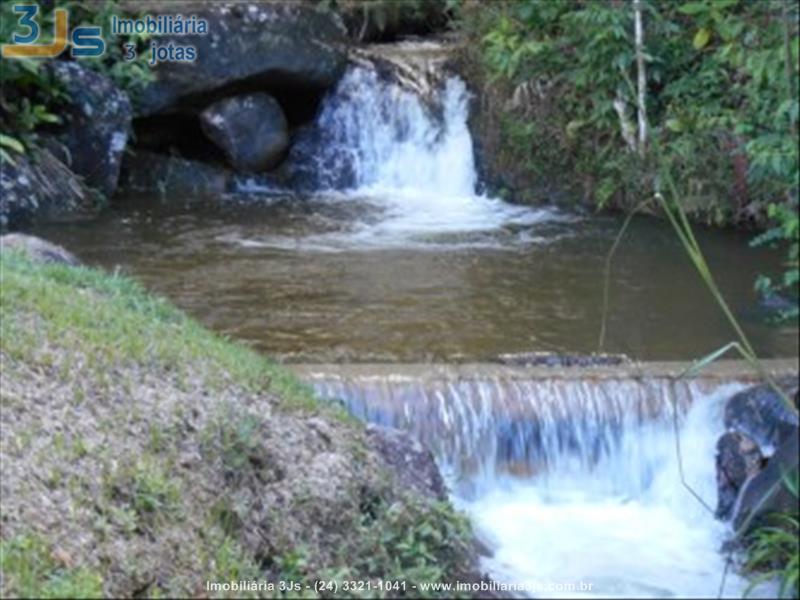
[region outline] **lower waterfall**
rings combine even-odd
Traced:
[[[722,408],[726,399],[742,388],[744,384],[699,380],[611,378],[530,379],[476,378],[468,380],[382,375],[351,377],[330,374],[307,378],[321,398],[341,401],[355,415],[367,421],[407,429],[432,449],[449,485],[455,504],[467,512],[492,553],[485,561],[485,568],[496,581],[510,584],[521,596],[608,597],[717,597],[725,570],[725,556],[720,552],[728,531],[681,483],[674,425],[677,419],[686,483],[713,508],[716,501],[714,458],[716,440],[723,430]],[[723,597],[740,597],[747,583],[731,571],[724,582]]]

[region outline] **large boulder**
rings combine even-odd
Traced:
[[[38,220],[60,220],[93,215],[102,204],[102,199],[97,192],[90,189],[60,160],[50,150],[40,148],[35,150],[34,157],[13,154],[12,162],[4,161],[0,170],[0,230],[12,230],[27,226]]]
[[[110,79],[75,62],[52,61],[47,64],[53,75],[63,86],[70,96],[70,101],[61,113],[65,124],[61,133],[62,142],[69,151],[69,166],[73,172],[83,177],[86,184],[100,191],[107,197],[113,194],[117,186],[123,152],[127,143],[131,123],[132,109],[127,94],[116,87]]]
[[[284,157],[289,144],[288,122],[278,102],[266,93],[261,92],[225,98],[210,105],[201,113],[201,124],[204,132],[225,154],[230,164],[239,171],[248,172],[264,171],[276,166]]]
[[[32,261],[48,264],[62,264],[72,266],[79,266],[81,263],[74,255],[62,247],[37,237],[18,233],[12,233],[0,236],[0,253],[9,250],[25,253]]]
[[[200,99],[208,100],[233,87],[240,90],[301,88],[324,91],[338,80],[346,66],[346,31],[340,20],[332,13],[311,5],[295,2],[275,4],[225,2],[202,6],[195,14],[208,22],[208,34],[170,37],[159,37],[156,41],[158,46],[190,44],[196,48],[197,60],[190,62],[161,62],[154,68],[155,80],[144,90],[137,105],[137,114],[143,116],[171,110],[180,104],[195,103]],[[165,2],[164,10],[172,10]]]
[[[734,526],[737,530],[743,527],[751,528],[761,523],[764,516],[774,512],[798,512],[798,498],[792,493],[787,485],[787,478],[796,477],[800,458],[800,439],[797,428],[780,445],[763,470],[747,481],[741,492],[734,510]]]
[[[128,153],[123,164],[121,180],[121,187],[128,192],[160,193],[169,196],[185,194],[194,195],[217,195],[228,191],[232,181],[232,172],[224,168],[192,160],[140,150],[133,153]]]
[[[737,529],[747,524],[752,526],[763,521],[762,516],[770,512],[797,509],[797,498],[793,496],[784,483],[785,477],[796,472],[800,455],[797,411],[798,379],[793,376],[780,379],[774,384],[767,383],[750,387],[734,395],[725,406],[724,419],[727,432],[718,440],[716,463],[718,491],[717,517],[725,519],[732,518]]]
[[[766,383],[748,388],[732,397],[726,404],[724,418],[726,428],[730,431],[738,431],[748,436],[760,446],[766,455],[770,455],[782,442],[785,438],[797,430],[798,426],[797,398],[798,390],[798,380],[794,376],[777,381],[777,385],[795,406],[794,410],[788,406],[785,400],[771,384]]]
[[[717,518],[724,519],[730,518],[740,492],[746,482],[759,473],[763,466],[764,458],[757,444],[747,436],[739,432],[726,432],[717,442],[716,466],[718,501],[715,514]]]
[[[367,445],[381,457],[384,463],[395,476],[403,489],[416,492],[424,497],[435,500],[443,501],[447,499],[447,491],[442,477],[431,452],[406,432],[396,429],[370,424],[367,428]]]

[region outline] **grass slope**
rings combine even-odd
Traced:
[[[162,299],[151,296],[130,279],[90,269],[38,264],[9,250],[0,254],[0,470],[0,595],[46,597],[147,596],[207,596],[206,583],[258,579],[299,583],[301,590],[253,593],[263,596],[314,594],[304,586],[321,579],[402,579],[408,582],[451,580],[468,576],[473,566],[471,535],[465,522],[447,506],[401,492],[390,470],[366,444],[363,428],[333,405],[318,405],[310,391],[282,369],[251,350],[210,333]],[[352,594],[381,595],[366,589]]]

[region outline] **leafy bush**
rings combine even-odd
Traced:
[[[13,153],[24,153],[36,147],[37,134],[61,122],[58,112],[70,98],[63,87],[46,67],[48,59],[24,59],[4,60],[0,74],[0,126],[4,132],[0,138],[0,159],[13,162]],[[135,61],[122,60],[124,44],[135,44],[140,51],[147,37],[142,35],[113,37],[109,35],[111,14],[120,14],[116,0],[88,3],[73,0],[57,6],[69,10],[72,26],[91,24],[101,26],[105,34],[106,53],[97,59],[83,59],[82,64],[107,76],[130,95],[134,97],[152,80],[153,75],[147,65],[144,52],[139,52]],[[18,15],[13,12],[14,3],[5,2],[0,5],[0,40],[9,40],[18,27]],[[37,17],[40,28],[40,37],[37,43],[51,43],[54,30],[54,14],[52,6],[42,6]]]
[[[781,318],[797,316],[797,219],[799,179],[797,66],[798,60],[798,5],[792,1],[750,2],[743,0],[643,1],[646,113],[650,138],[644,152],[631,152],[637,96],[637,66],[632,3],[583,0],[519,0],[485,5],[465,2],[460,13],[462,28],[479,42],[481,62],[490,88],[505,95],[495,110],[504,112],[492,157],[502,171],[522,171],[529,185],[562,172],[557,188],[592,201],[597,206],[631,210],[658,187],[658,170],[669,169],[688,191],[681,197],[682,209],[694,219],[717,225],[736,223],[770,228],[754,244],[788,244],[787,269],[778,283],[762,277],[757,284],[763,292],[788,294],[795,307],[781,310]]]
[[[768,297],[778,293],[786,294],[790,302],[790,307],[778,309],[777,319],[782,321],[798,318],[798,283],[800,283],[800,265],[798,258],[800,251],[800,221],[798,217],[798,208],[796,202],[791,205],[770,204],[768,214],[777,224],[754,239],[752,243],[754,246],[787,244],[788,248],[787,258],[784,264],[785,270],[780,281],[774,282],[768,277],[761,275],[756,284],[758,290]]]
[[[776,579],[780,581],[779,598],[794,598],[798,597],[800,578],[800,524],[798,512],[790,513],[774,513],[768,523],[756,529],[747,540],[747,552],[746,569],[755,572],[762,572],[753,581],[748,590],[748,594],[758,583],[768,580]],[[785,478],[785,483],[791,494],[797,499],[800,486],[797,469],[793,474]]]
[[[752,3],[734,0],[659,3],[643,0],[645,29],[644,43],[647,78],[647,112],[652,137],[658,138],[663,154],[693,187],[685,208],[696,216],[718,223],[764,219],[768,205],[797,193],[798,154],[793,134],[797,131],[798,108],[794,66],[798,61],[797,6],[792,2]],[[495,4],[491,18],[480,17],[484,64],[493,78],[507,80],[518,90],[543,81],[558,98],[557,119],[548,113],[544,129],[552,133],[547,142],[556,142],[562,154],[571,158],[573,170],[594,180],[593,199],[600,205],[631,207],[641,199],[642,191],[652,192],[652,168],[626,149],[624,116],[615,104],[631,109],[636,106],[636,71],[631,4],[561,0],[524,0]],[[538,118],[534,109],[525,115],[530,121]]]

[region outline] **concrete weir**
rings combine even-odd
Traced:
[[[798,359],[763,360],[759,369],[742,361],[717,361],[689,377],[682,376],[693,364],[686,362],[650,362],[584,367],[527,367],[492,364],[297,364],[290,368],[322,398],[343,403],[352,414],[365,421],[409,430],[433,451],[441,467],[455,480],[491,480],[504,473],[519,476],[528,476],[579,465],[586,469],[617,452],[624,435],[654,427],[671,427],[676,414],[682,420],[693,404],[709,397],[727,397],[767,376],[777,378],[798,374]]]
[[[287,365],[299,378],[311,384],[320,381],[336,379],[368,380],[373,379],[413,380],[417,381],[503,379],[516,380],[573,379],[658,379],[677,380],[695,364],[687,361],[649,361],[645,362],[632,362],[614,365],[556,367],[544,366],[511,366],[493,363],[466,363],[460,364],[422,363],[388,363],[302,364]],[[800,371],[800,358],[790,358],[761,360],[759,369],[744,360],[720,360],[710,364],[688,377],[694,380],[753,382],[763,380],[764,374],[774,377],[797,375]]]

